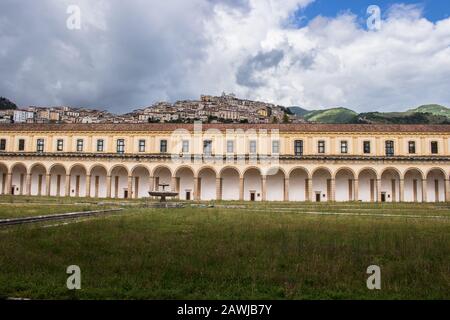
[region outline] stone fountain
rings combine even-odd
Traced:
[[[150,196],[154,197],[158,197],[160,198],[160,202],[163,203],[167,202],[166,198],[170,198],[178,196],[178,193],[176,192],[172,192],[164,190],[166,189],[164,188],[169,187],[169,184],[159,184],[159,188],[160,186],[162,189],[162,191],[151,191],[149,192]]]

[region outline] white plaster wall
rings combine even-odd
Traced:
[[[7,175],[7,169],[5,168],[0,167],[0,194],[4,194],[4,191],[6,194],[6,178],[4,182],[3,175],[3,174]]]
[[[58,167],[54,167],[51,171],[50,186],[50,196],[65,196],[65,185],[66,173],[64,168],[60,166],[56,166]],[[59,174],[61,176],[60,181],[60,191],[58,195],[57,193],[57,178]]]
[[[216,198],[216,178],[215,173],[211,170],[202,170],[199,176],[201,179],[200,181],[201,185],[201,200],[207,200],[205,201],[217,199]]]
[[[258,170],[254,169],[251,169],[246,172],[244,176],[244,200],[249,201],[250,201],[250,191],[256,191],[255,198],[256,201],[262,201],[261,186],[261,175]]]
[[[195,199],[194,198],[195,193],[194,188],[194,176],[192,171],[187,169],[181,169],[183,170],[179,171],[177,175],[180,179],[180,192],[179,196],[181,200],[186,200],[186,191],[191,191],[191,200]]]
[[[46,195],[46,173],[45,168],[41,167],[42,166],[38,166],[34,168],[33,167],[31,174],[31,195],[35,196],[39,194],[39,175],[42,175],[42,181],[40,193],[41,197]],[[25,181],[24,184],[26,184]]]
[[[136,185],[136,177],[140,178],[139,179],[138,184],[138,198],[149,197],[149,194],[148,194],[150,186],[150,177],[149,172],[145,168],[139,167],[134,170],[133,175],[132,187],[133,189],[133,198],[134,198],[136,194],[136,190],[134,190]]]
[[[325,171],[321,170],[313,174],[313,191],[312,189],[313,195],[313,202],[317,201],[316,200],[316,192],[321,192],[321,202],[325,202],[328,200],[327,187],[327,179],[331,179],[331,175]]]
[[[170,186],[168,187],[166,187],[165,190],[168,191],[172,190],[173,186],[172,185],[171,177],[172,179],[171,172],[166,168],[160,168],[155,172],[154,176],[159,178],[159,180],[158,184],[165,184]],[[160,187],[155,183],[154,190],[157,191],[162,191],[162,187]]]
[[[101,167],[95,167],[91,172],[91,183],[90,192],[91,197],[95,197],[95,177],[98,176],[99,178],[99,182],[98,197],[101,198],[106,198],[107,194],[107,177],[107,173],[105,169]]]
[[[399,202],[400,198],[399,185],[399,179],[398,174],[397,174],[393,172],[390,171],[383,173],[381,180],[381,193],[385,192],[386,194],[386,202],[394,202],[392,184],[392,180],[395,179],[395,185],[396,197],[394,201]]]
[[[404,178],[404,201],[407,202],[414,202],[414,180],[417,180],[417,201],[420,202],[422,201],[422,178],[420,173],[416,171],[409,171],[411,172],[407,172]]]
[[[444,190],[445,186],[444,176],[440,172],[436,171],[433,171],[428,174],[427,181],[427,201],[430,202],[438,202],[445,201],[445,194]],[[439,195],[438,199],[436,199],[435,192],[435,180],[439,180]]]
[[[26,189],[26,181],[27,177],[26,170],[24,167],[20,166],[16,166],[13,170],[12,177],[12,186],[15,186],[15,190],[14,194],[17,195],[21,194],[20,193],[20,177],[22,173],[24,175],[22,189],[22,194],[26,194],[27,190]],[[7,191],[5,187],[5,191]]]
[[[353,186],[352,187],[352,191],[351,198],[349,198],[349,180],[355,180],[353,178],[353,174],[350,172],[344,171],[340,171],[337,175],[335,179],[335,201],[340,202],[353,201],[354,189],[353,191],[354,186]]]
[[[306,172],[302,170],[296,170],[291,173],[289,181],[289,200],[292,201],[306,201],[305,196],[305,184],[308,177]]]
[[[276,174],[272,175],[268,175],[266,181],[266,197],[267,201],[283,201],[284,199],[284,176],[283,172],[279,171]]]
[[[70,183],[70,196],[75,197],[76,195],[76,178],[79,174],[80,178],[79,191],[79,197],[85,197],[86,195],[86,173],[84,169],[80,167],[76,167],[72,169],[70,176],[71,176]]]
[[[377,178],[375,174],[373,172],[367,171],[363,171],[359,176],[359,188],[358,197],[360,201],[365,202],[369,202],[371,201],[370,180],[373,179],[374,181],[374,200],[375,202],[377,197],[376,182]]]
[[[232,169],[227,169],[222,172],[222,199],[225,200],[239,200],[239,173]]]

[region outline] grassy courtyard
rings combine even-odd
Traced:
[[[125,207],[120,214],[92,218],[44,228],[44,224],[0,228],[0,298],[15,297],[41,299],[318,299],[450,299],[450,207],[446,204],[335,204],[251,203],[219,203],[214,207],[189,205],[181,209],[153,209],[144,207],[144,202],[118,202],[113,205]],[[79,207],[76,199],[24,199],[19,203],[9,203],[17,209],[14,214],[24,215],[28,209],[44,212],[49,208],[61,208],[47,213],[59,213],[71,207],[79,209],[106,205],[86,202]],[[80,265],[82,276],[82,290],[70,291],[66,289],[66,267],[70,265]],[[382,290],[371,291],[366,288],[366,268],[371,265],[380,265],[382,272]],[[0,196],[0,215],[5,210],[7,199]]]

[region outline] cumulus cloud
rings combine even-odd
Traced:
[[[425,103],[450,104],[450,91],[447,87],[450,79],[450,18],[433,23],[424,18],[421,7],[395,4],[384,14],[381,31],[368,31],[358,17],[346,12],[334,18],[316,17],[299,29],[293,21],[294,13],[308,6],[314,0],[180,0],[156,1],[134,0],[128,1],[108,0],[43,0],[38,2],[3,0],[0,5],[0,95],[7,96],[22,105],[70,105],[107,108],[116,112],[123,112],[158,101],[196,98],[201,94],[219,94],[224,90],[245,98],[262,100],[287,105],[300,105],[313,108],[345,106],[361,111],[396,110]],[[82,15],[82,30],[68,30],[66,26],[68,4],[79,4]]]

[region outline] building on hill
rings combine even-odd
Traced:
[[[450,201],[450,125],[330,125],[308,124],[211,124],[202,126],[198,124],[120,124],[0,124],[0,190],[1,194],[112,198],[143,198],[166,183],[183,200],[303,201],[424,202]]]

